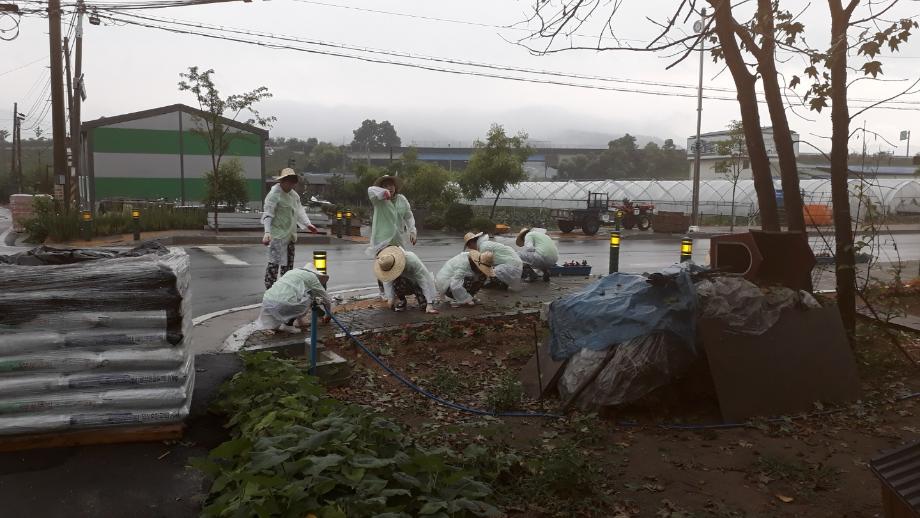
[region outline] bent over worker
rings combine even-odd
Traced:
[[[492,252],[481,253],[475,250],[469,250],[461,253],[447,261],[439,271],[436,277],[436,286],[438,293],[451,300],[451,307],[474,306],[476,302],[473,297],[482,287],[489,278],[494,276],[493,265],[494,258]]]
[[[311,262],[303,268],[291,269],[263,294],[262,306],[257,323],[259,329],[270,330],[278,330],[298,334],[309,322],[313,302],[316,301],[331,309],[334,302],[326,290],[329,276],[318,271]],[[327,324],[330,320],[330,316],[324,314],[322,321]],[[325,309],[320,310],[325,314]]]
[[[477,233],[468,233],[463,237],[467,249],[483,252],[492,252],[494,259],[494,280],[490,281],[500,288],[516,290],[520,289],[523,269],[523,263],[517,252],[511,247],[491,239],[483,232]]]
[[[416,254],[396,246],[385,247],[377,256],[374,265],[374,274],[383,285],[384,293],[390,308],[396,311],[402,311],[407,308],[407,295],[414,295],[418,304],[426,313],[433,314],[439,313],[435,306],[437,295],[434,278],[432,274]]]
[[[299,178],[292,168],[284,168],[276,179],[278,183],[272,187],[265,199],[261,221],[264,228],[263,245],[268,246],[268,260],[264,280],[266,289],[271,288],[278,278],[293,268],[298,226],[316,234],[317,229],[310,221],[301,203],[299,194],[293,189]]]
[[[517,235],[516,245],[524,248],[518,252],[524,264],[524,277],[531,281],[539,278],[538,271],[542,274],[542,279],[547,283],[550,278],[550,268],[555,265],[558,260],[558,250],[554,241],[546,233],[545,229],[539,229],[526,227]]]

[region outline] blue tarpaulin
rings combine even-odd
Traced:
[[[548,314],[551,339],[550,345],[552,358],[559,361],[570,357],[581,349],[602,350],[635,338],[663,332],[673,333],[688,347],[695,350],[695,328],[698,300],[689,269],[691,263],[684,263],[684,267],[670,269],[665,274],[676,274],[672,281],[662,285],[649,285],[647,277],[635,274],[616,273],[605,276],[581,291],[559,299],[551,303]]]

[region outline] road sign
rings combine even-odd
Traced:
[[[903,130],[901,131],[900,132],[900,139],[901,141],[906,140],[908,140],[910,136],[910,131],[908,130]]]

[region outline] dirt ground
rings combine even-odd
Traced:
[[[920,437],[920,399],[897,399],[920,391],[917,369],[891,341],[892,335],[914,358],[920,358],[920,336],[861,322],[855,352],[861,378],[863,399],[845,408],[826,408],[817,403],[813,415],[758,422],[731,430],[681,425],[719,423],[717,401],[704,392],[677,390],[625,411],[593,413],[575,412],[561,418],[499,418],[468,415],[440,406],[401,385],[355,347],[341,340],[326,344],[355,363],[349,384],[330,390],[334,397],[371,407],[406,424],[421,441],[434,445],[449,445],[461,451],[472,446],[487,448],[496,463],[511,465],[514,475],[496,488],[505,512],[512,516],[760,516],[861,517],[881,516],[879,484],[865,464],[878,452]],[[422,327],[407,328],[383,335],[365,335],[360,338],[395,369],[434,394],[471,407],[557,412],[560,402],[555,398],[542,403],[522,397],[516,378],[546,331],[534,315],[493,320],[454,321],[444,317]],[[917,293],[904,300],[905,306],[919,307]]]

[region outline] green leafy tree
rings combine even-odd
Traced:
[[[234,140],[244,138],[247,134],[233,131],[232,127],[224,122],[228,119],[235,121],[245,112],[248,116],[242,122],[249,125],[268,127],[275,121],[276,117],[263,117],[254,106],[259,102],[273,96],[266,87],[262,86],[247,92],[222,97],[212,78],[215,70],[211,69],[201,72],[197,66],[189,67],[188,72],[180,73],[179,91],[191,92],[195,97],[204,116],[193,116],[196,126],[190,130],[206,141],[211,159],[211,173],[217,185],[216,192],[223,192],[219,183],[221,179],[220,169],[222,160]],[[219,230],[218,214],[215,206],[213,217],[215,231]]]
[[[352,149],[358,151],[380,151],[393,148],[397,148],[401,145],[401,141],[393,125],[388,121],[383,121],[379,123],[373,119],[365,119],[359,128],[353,131],[354,136],[351,145]]]
[[[532,153],[532,148],[526,144],[527,133],[519,133],[511,138],[500,124],[492,124],[485,142],[477,140],[474,151],[466,169],[460,178],[460,187],[464,196],[468,199],[481,198],[487,190],[496,196],[490,214],[490,219],[494,218],[495,208],[500,197],[512,186],[528,178],[522,165]]]
[[[732,184],[731,207],[731,216],[730,231],[733,232],[735,221],[735,200],[737,184],[740,178],[743,168],[743,164],[747,156],[746,150],[744,145],[745,141],[744,130],[741,121],[733,120],[728,126],[729,130],[728,139],[718,142],[716,147],[719,155],[727,157],[717,162],[714,167],[715,171],[725,176]]]
[[[345,156],[344,150],[339,146],[326,142],[318,142],[312,148],[307,158],[307,166],[308,170],[319,172],[332,172],[340,170],[342,168]]]
[[[204,204],[215,212],[222,206],[234,208],[244,205],[248,200],[245,177],[242,163],[235,157],[225,161],[221,164],[217,174],[212,171],[207,171],[204,176],[206,191]]]
[[[404,185],[402,191],[414,206],[434,210],[442,210],[459,199],[460,194],[458,189],[451,181],[451,174],[441,166],[434,164],[419,162],[416,168],[400,177],[404,179]]]

